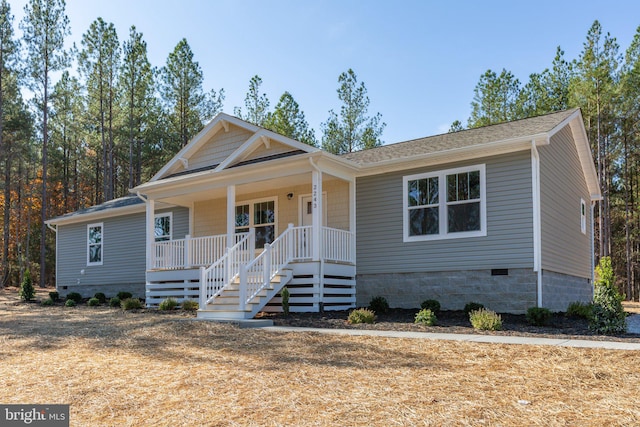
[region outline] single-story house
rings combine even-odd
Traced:
[[[252,317],[259,311],[280,309],[279,292],[285,284],[290,293],[290,311],[338,310],[367,305],[372,297],[385,296],[392,307],[417,308],[424,299],[437,299],[444,309],[461,309],[467,302],[479,302],[497,311],[521,313],[533,305],[563,311],[570,302],[591,300],[593,267],[593,206],[601,195],[580,109],[574,109],[537,117],[402,142],[337,156],[221,112],[149,181],[131,189],[132,195],[46,221],[57,233],[56,286],[62,295],[75,290],[88,297],[100,290],[109,296],[123,289],[145,298],[148,305],[154,306],[167,297],[200,301],[199,317]]]

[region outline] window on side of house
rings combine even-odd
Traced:
[[[97,223],[87,225],[87,266],[98,265],[103,265],[103,223]]]
[[[485,164],[408,176],[403,177],[404,193],[404,241],[415,241],[482,236],[486,235],[485,180]]]
[[[581,233],[586,234],[587,227],[586,220],[586,204],[584,200],[585,199],[581,199],[580,206],[580,215]]]
[[[167,213],[155,214],[154,229],[155,242],[168,241],[172,240],[172,213]]]

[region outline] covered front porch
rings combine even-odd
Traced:
[[[161,192],[146,194],[147,252],[147,306],[155,306],[167,297],[198,300],[200,305],[199,317],[252,317],[259,311],[281,311],[280,289],[285,286],[290,291],[290,311],[316,311],[355,307],[355,178],[339,170],[321,167],[306,155],[304,160],[287,161],[288,166],[275,169],[265,168],[255,176],[230,176],[224,180],[211,180],[205,185],[185,185]],[[176,219],[166,212],[169,205],[188,208],[188,234],[174,233]]]

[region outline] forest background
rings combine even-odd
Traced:
[[[186,38],[179,40],[162,65],[150,63],[145,36],[132,25],[126,35],[118,34],[114,24],[97,17],[83,33],[79,44],[67,44],[71,29],[64,0],[28,0],[17,23],[8,0],[0,0],[0,184],[3,221],[0,277],[3,285],[18,285],[28,268],[39,284],[54,284],[55,264],[55,234],[47,229],[44,220],[129,194],[127,190],[149,179],[216,114],[224,110],[226,94],[224,88],[204,88],[204,74]],[[623,46],[595,20],[586,33],[580,54],[568,59],[560,45],[544,70],[532,70],[526,80],[520,81],[509,69],[489,69],[480,76],[472,93],[469,118],[454,121],[449,128],[451,132],[544,114],[575,107],[581,108],[604,198],[596,206],[596,258],[611,255],[621,288],[629,299],[639,300],[640,289],[640,26],[628,46]],[[338,154],[384,144],[385,123],[381,113],[369,113],[370,102],[365,85],[347,64],[337,78],[336,103],[327,107],[327,117],[316,130],[309,125],[303,110],[290,92],[285,90],[274,105],[262,88],[263,80],[256,74],[250,79],[243,105],[224,111],[284,135]]]

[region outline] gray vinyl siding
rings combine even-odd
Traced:
[[[146,258],[145,213],[141,212],[134,214],[110,217],[100,220],[59,226],[57,233],[57,260],[56,283],[58,287],[65,286],[69,287],[68,291],[73,291],[72,287],[94,285],[133,285],[145,283]],[[103,264],[87,266],[87,224],[103,223]],[[184,238],[188,231],[189,214],[187,208],[174,208],[156,211],[159,213],[171,211],[173,220],[172,231],[174,239]]]
[[[543,269],[574,276],[587,278],[591,277],[591,250],[590,235],[591,213],[589,193],[577,152],[570,128],[567,126],[552,137],[549,145],[538,148],[540,159],[541,202],[541,260]],[[581,233],[580,212],[580,202],[581,198],[585,201],[587,209],[587,234]]]
[[[533,233],[531,167],[530,151],[524,151],[511,154],[464,162],[358,178],[356,183],[357,215],[357,275],[380,273],[399,273],[504,268],[533,268]],[[403,242],[403,176],[472,165],[486,164],[486,192],[487,236],[413,242]]]

